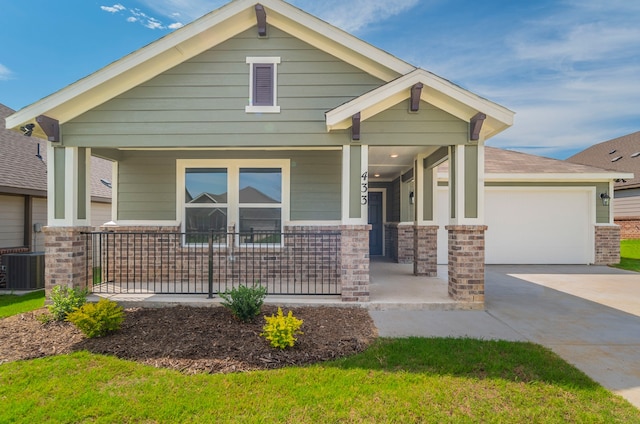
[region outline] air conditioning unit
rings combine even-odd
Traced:
[[[27,253],[6,254],[2,256],[2,264],[5,268],[7,284],[6,288],[10,290],[31,290],[44,288],[44,277],[45,263],[44,252],[33,252]]]

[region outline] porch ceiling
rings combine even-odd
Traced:
[[[371,182],[382,181],[392,181],[413,166],[413,161],[418,154],[430,154],[441,146],[431,146],[427,147],[421,146],[369,146],[369,178]],[[397,157],[391,157],[397,155]]]

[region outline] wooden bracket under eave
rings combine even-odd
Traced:
[[[418,112],[421,98],[421,92],[423,87],[423,83],[417,83],[411,87],[411,98],[410,111],[413,112]]]
[[[258,31],[258,35],[261,37],[267,37],[267,27],[266,12],[264,8],[261,4],[256,4],[255,7]]]
[[[47,136],[49,142],[60,142],[60,132],[59,121],[44,115],[39,115],[41,116],[36,117],[36,121]]]
[[[361,140],[360,139],[360,131],[361,117],[361,113],[359,112],[352,116],[352,140],[357,141]]]
[[[482,128],[483,123],[486,118],[486,114],[481,113],[479,112],[471,118],[470,123],[470,141],[478,141],[480,137],[480,133]]]

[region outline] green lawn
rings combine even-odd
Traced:
[[[45,299],[44,290],[33,292],[23,295],[17,295],[13,294],[7,295],[0,295],[0,318],[6,317],[29,311],[43,307]]]
[[[639,272],[640,272],[640,239],[626,239],[621,241],[621,260],[620,264],[615,267],[619,268]]]
[[[192,423],[224,422],[271,423],[420,423],[427,422],[566,423],[640,423],[640,412],[623,399],[610,393],[548,350],[536,344],[463,339],[380,339],[364,353],[353,357],[308,367],[291,367],[278,370],[222,375],[184,375],[174,371],[154,368],[119,359],[82,352],[66,355],[0,365],[0,422],[51,423],[97,422]]]

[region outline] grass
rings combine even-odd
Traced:
[[[16,295],[12,294],[6,295],[0,295],[0,318],[2,318],[26,312],[44,307],[45,295],[44,290],[40,290],[23,295]]]
[[[484,422],[541,422],[640,423],[640,412],[623,399],[610,393],[547,349],[535,344],[467,339],[409,339],[380,339],[364,353],[349,358],[307,367],[291,367],[278,370],[224,375],[184,375],[174,371],[149,367],[120,359],[83,352],[28,361],[9,363],[0,366],[0,422],[96,422],[197,423],[204,422],[317,423],[347,422],[351,423]]]
[[[640,272],[640,239],[625,239],[621,241],[621,259],[620,264],[615,266],[617,268]]]

